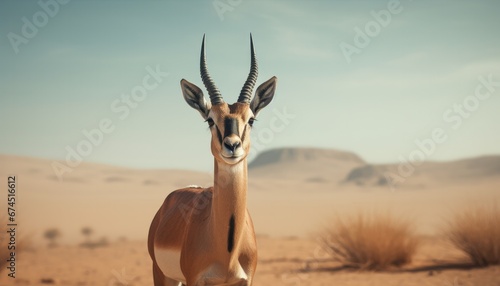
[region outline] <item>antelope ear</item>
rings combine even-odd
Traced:
[[[268,105],[272,100],[276,89],[277,79],[274,75],[273,77],[260,85],[257,89],[255,95],[250,104],[250,107],[256,117],[260,110]]]
[[[203,118],[206,120],[208,117],[209,112],[211,108],[211,104],[205,100],[203,93],[201,89],[195,85],[184,79],[182,79],[180,83],[181,83],[181,87],[184,99],[191,107],[199,111]]]

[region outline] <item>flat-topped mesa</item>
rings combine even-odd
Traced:
[[[357,164],[365,164],[365,161],[357,155],[351,152],[335,150],[331,149],[311,148],[297,147],[286,147],[282,148],[277,148],[264,151],[258,154],[256,158],[249,163],[249,168],[255,168],[267,165],[283,163],[303,163],[307,161],[323,160],[331,160],[356,163]]]

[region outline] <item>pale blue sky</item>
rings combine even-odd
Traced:
[[[253,139],[261,150],[284,146],[301,146],[331,148],[353,151],[369,162],[397,162],[400,156],[407,158],[416,147],[414,140],[429,138],[434,128],[442,128],[449,138],[425,158],[431,160],[449,160],[486,154],[500,154],[500,87],[496,87],[488,99],[482,100],[457,129],[452,127],[456,121],[446,122],[442,116],[448,109],[474,95],[480,76],[487,77],[491,74],[496,82],[500,82],[500,1],[400,1],[399,13],[392,14],[389,23],[369,39],[370,43],[347,61],[340,47],[341,42],[355,46],[356,27],[364,31],[366,24],[376,20],[371,12],[386,9],[390,1],[231,1],[237,4],[220,17],[213,1],[72,1],[59,7],[57,12],[15,51],[11,42],[12,33],[23,37],[23,17],[33,23],[33,16],[43,23],[43,8],[35,1],[0,1],[0,153],[63,159],[67,153],[66,147],[75,148],[85,137],[81,130],[97,128],[100,120],[107,117],[115,127],[84,161],[144,168],[180,168],[211,170],[212,159],[209,149],[209,130],[199,115],[183,101],[179,84],[182,77],[202,87],[199,75],[199,51],[203,34],[207,34],[207,55],[210,72],[227,101],[235,101],[249,70],[249,32],[253,33],[260,69],[258,85],[274,75],[279,78],[275,100],[260,114],[254,130]],[[110,106],[141,83],[149,65],[170,74],[122,121]],[[283,108],[295,116],[284,129],[269,136],[270,123]],[[48,4],[56,0],[41,0]]]

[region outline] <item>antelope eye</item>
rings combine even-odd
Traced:
[[[253,125],[256,120],[255,118],[250,118],[248,122],[249,125],[252,126],[253,126]]]
[[[208,118],[205,122],[207,122],[209,126],[210,127],[214,126],[215,123],[214,122],[212,118]]]

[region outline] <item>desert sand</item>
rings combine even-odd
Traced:
[[[500,267],[472,268],[464,255],[442,240],[442,232],[452,215],[472,205],[485,205],[500,201],[500,156],[488,156],[450,162],[428,162],[416,168],[415,172],[395,188],[391,188],[383,179],[384,171],[397,169],[397,164],[372,165],[350,152],[300,148],[288,148],[268,151],[250,163],[248,205],[254,221],[259,243],[259,263],[254,285],[500,285]],[[211,186],[212,175],[208,173],[180,170],[149,170],[125,168],[85,162],[59,180],[52,169],[50,160],[6,155],[0,155],[0,175],[4,183],[8,175],[16,175],[18,181],[17,208],[18,236],[30,238],[30,247],[19,253],[16,279],[8,278],[5,269],[0,273],[0,285],[45,285],[52,282],[61,285],[152,285],[151,265],[146,246],[147,231],[152,218],[165,197],[173,190],[192,184]],[[403,268],[379,273],[343,269],[341,264],[332,260],[319,245],[316,235],[331,224],[333,215],[346,216],[362,212],[387,212],[413,221],[415,231],[425,239],[413,262]],[[78,246],[87,239],[81,233],[82,227],[90,227],[93,231],[91,241],[107,241],[109,245],[92,248]],[[48,228],[58,228],[62,235],[56,240],[58,247],[47,247],[48,242],[42,235]],[[6,200],[0,200],[0,211],[5,214]],[[6,196],[4,187],[1,191],[2,197]]]

